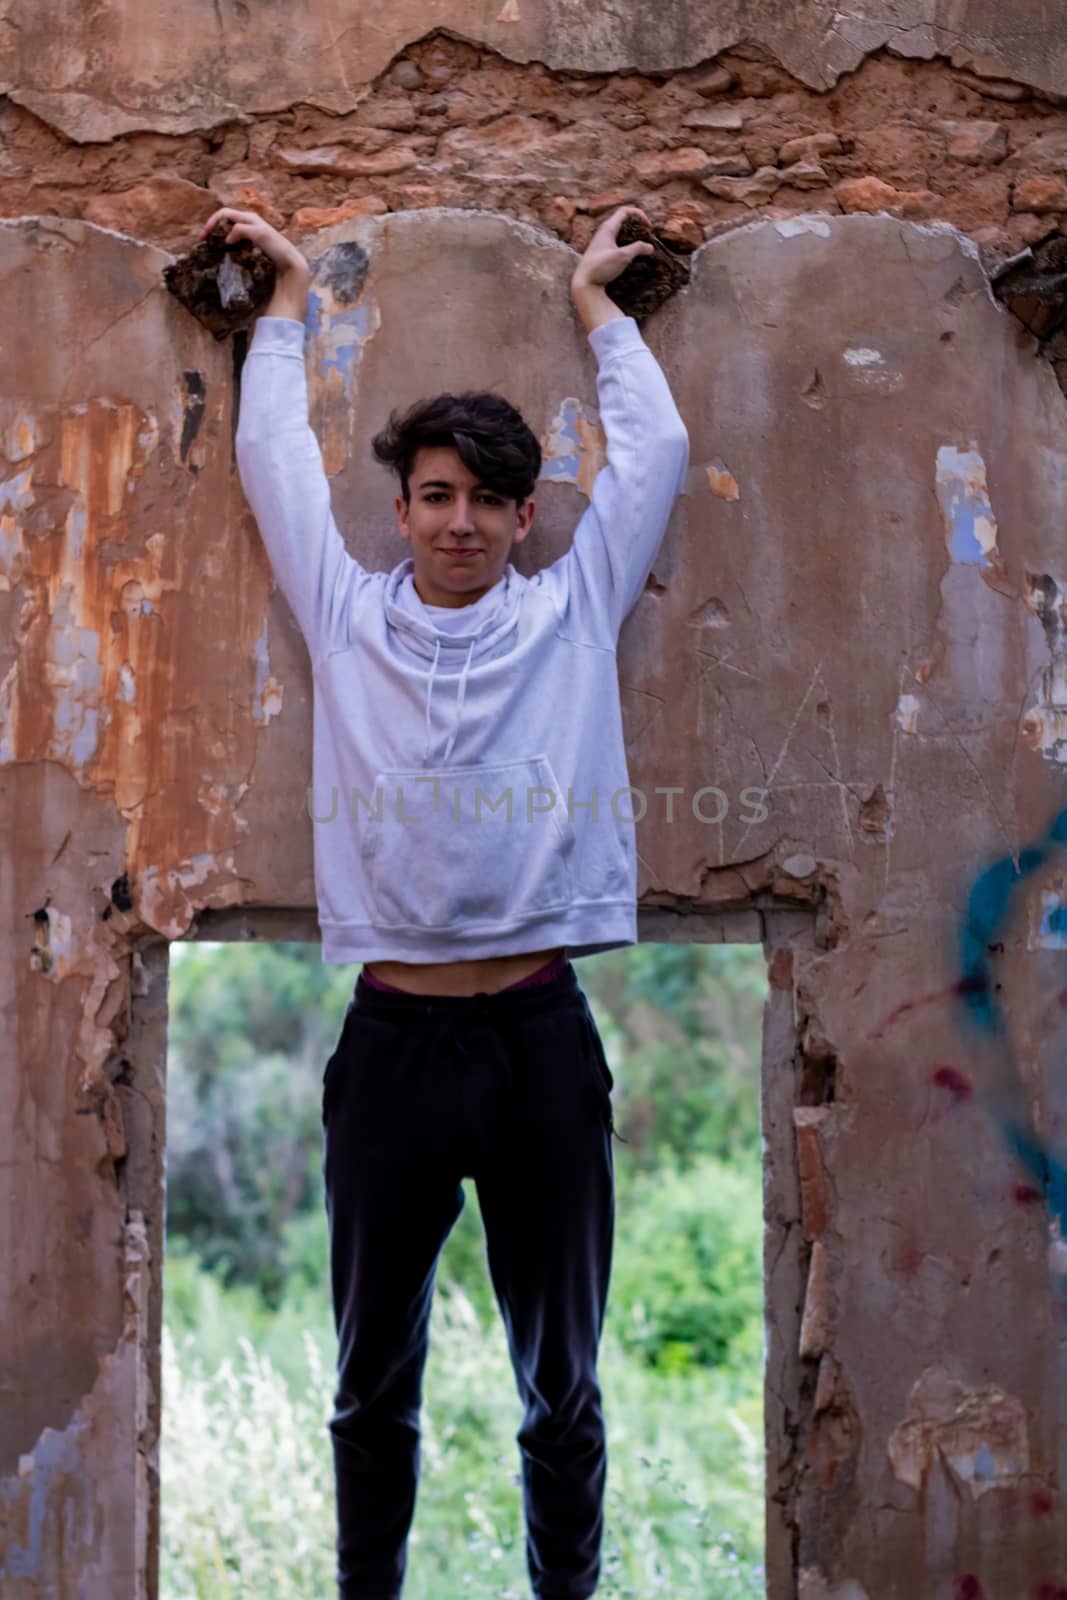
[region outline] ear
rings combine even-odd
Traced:
[[[408,523],[409,506],[402,496],[398,496],[395,501],[395,505],[398,522],[398,528],[402,537],[410,539],[410,531]]]
[[[514,536],[514,542],[520,542],[530,533],[536,506],[534,498],[529,498],[518,508],[516,530]]]

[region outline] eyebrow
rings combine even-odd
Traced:
[[[421,490],[435,488],[452,489],[457,486],[448,480],[427,480],[414,485],[417,489]],[[488,485],[479,482],[474,485],[474,489],[487,491],[496,494],[498,491],[491,490]]]

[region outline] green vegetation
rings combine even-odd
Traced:
[[[324,1600],[332,1594],[333,1486],[328,1433],[336,1349],[328,1299],[321,1177],[320,1080],[350,997],[354,970],[326,968],[314,946],[247,946],[185,948],[172,967],[168,1121],[168,1257],[165,1286],[162,1600],[218,1600],[269,1592],[279,1600]],[[617,1226],[611,1297],[599,1368],[608,1427],[609,1473],[601,1596],[704,1600],[754,1600],[763,1593],[761,1185],[759,1107],[759,1025],[767,979],[760,951],[730,947],[643,946],[582,960],[576,968],[593,1005],[615,1078]],[[404,1600],[528,1600],[516,1431],[522,1414],[488,1275],[476,1190],[468,1183],[466,1206],[441,1257],[424,1391],[422,1471]]]

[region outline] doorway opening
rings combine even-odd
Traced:
[[[161,1448],[160,1600],[220,1600],[269,1590],[280,1600],[333,1592],[333,1468],[326,1423],[332,1407],[336,1346],[329,1295],[320,1116],[323,1068],[338,1037],[357,969],[327,967],[297,917],[250,924],[250,914],[214,913],[200,918],[195,938],[170,946]],[[761,1043],[774,1019],[763,921],[695,918],[656,912],[642,913],[642,944],[575,961],[614,1076],[616,1226],[610,1296],[598,1367],[608,1433],[608,1480],[600,1594],[606,1596],[700,1595],[702,1600],[760,1600],[767,1594],[764,1417],[767,1104],[761,1090]],[[404,1600],[527,1599],[517,1427],[522,1413],[488,1270],[476,1186],[466,1179],[464,1208],[439,1259],[423,1399],[420,1483]]]

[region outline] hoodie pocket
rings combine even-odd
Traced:
[[[556,776],[546,755],[541,754],[510,762],[430,770],[424,768],[382,770],[375,778],[375,811],[363,819],[360,853],[370,905],[379,926],[428,930],[494,928],[569,907],[573,894],[572,875],[575,835]]]

